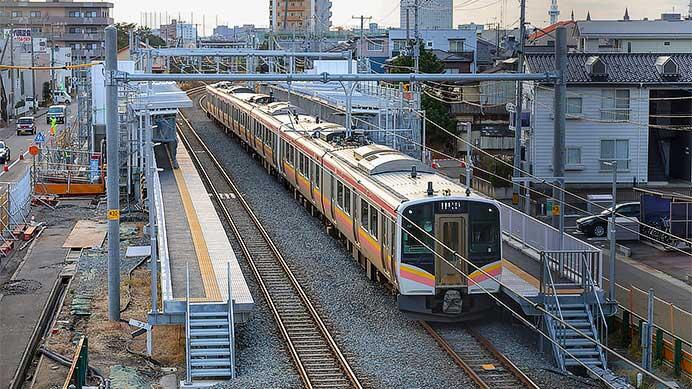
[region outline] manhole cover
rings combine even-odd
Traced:
[[[11,280],[0,286],[0,293],[4,295],[18,295],[27,294],[35,291],[41,288],[42,284],[40,282],[33,280],[26,280],[20,279],[18,280]]]

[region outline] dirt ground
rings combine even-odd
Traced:
[[[171,367],[181,373],[184,363],[183,353],[177,352],[159,352],[154,354],[155,360],[146,356],[146,335],[141,335],[135,338],[130,335],[136,328],[128,325],[127,321],[132,318],[146,323],[150,305],[150,274],[147,267],[147,262],[139,259],[131,264],[131,268],[137,266],[128,277],[127,270],[121,271],[121,322],[112,322],[108,320],[107,289],[105,279],[105,250],[101,249],[94,253],[82,254],[78,273],[73,279],[66,294],[62,308],[51,326],[44,347],[71,360],[81,336],[86,335],[88,339],[89,365],[97,370],[103,377],[108,377],[111,366],[120,365],[135,369],[141,379],[150,384],[156,384],[161,376],[169,373]],[[37,369],[32,388],[53,388],[64,383],[68,369],[44,357]],[[155,331],[155,344],[159,349],[179,350],[181,334],[174,327],[171,331]],[[142,223],[123,223],[124,228],[129,237],[129,241],[124,241],[121,228],[121,241],[126,244],[121,246],[126,247],[142,237]],[[89,314],[74,313],[72,303],[76,296],[78,301],[91,301],[85,309]],[[91,383],[97,384],[99,380],[92,377]]]

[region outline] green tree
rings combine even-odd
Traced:
[[[149,27],[139,26],[134,23],[124,23],[116,23],[118,50],[122,49],[128,46],[129,42],[129,35],[130,31],[134,31],[135,34],[139,36],[142,42],[146,42],[147,38],[149,39],[149,44],[154,47],[161,47],[166,46],[165,40],[153,34]]]
[[[456,122],[450,115],[450,105],[422,93],[421,106],[426,112],[426,118],[453,133],[457,133]],[[455,141],[446,132],[429,123],[426,127],[426,143],[440,147],[441,146],[449,151],[455,150]],[[444,73],[444,64],[437,58],[435,54],[427,50],[421,44],[419,63],[419,71],[422,73]],[[405,56],[400,55],[391,62],[390,73],[408,73],[413,72],[414,66],[414,60],[412,56]]]

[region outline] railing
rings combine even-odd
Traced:
[[[565,338],[565,322],[559,302],[556,286],[552,276],[552,272],[548,262],[543,260],[544,255],[541,255],[541,270],[540,293],[544,297],[551,294],[554,301],[554,305],[544,301],[545,306],[548,312],[560,319],[557,323],[557,327],[553,324],[557,321],[550,317],[546,317],[546,322],[552,337],[559,343],[560,347],[552,346],[555,359],[562,370],[564,370],[564,359],[562,356],[562,350],[566,347]]]
[[[227,298],[228,309],[229,340],[230,366],[231,376],[232,380],[236,377],[235,364],[235,344],[234,321],[234,302],[232,290],[231,265],[232,263],[228,262],[227,267],[227,281],[228,299]]]
[[[541,251],[540,256],[541,264],[551,270],[555,272],[560,281],[554,285],[559,289],[572,288],[581,288],[585,290],[588,288],[587,279],[596,280],[601,274],[601,252],[583,251]],[[593,281],[596,286],[600,286]]]
[[[190,322],[190,295],[189,272],[189,264],[186,264],[186,298],[185,302],[186,306],[185,313],[185,320],[186,342],[186,379],[185,383],[188,385],[192,385],[191,364],[191,359],[190,355],[191,351],[191,345]]]
[[[170,267],[169,253],[167,239],[165,212],[160,181],[159,174],[156,170],[156,166],[154,166],[153,181],[153,190],[154,202],[157,207],[154,214],[156,215],[158,256],[160,265],[161,279],[162,308],[165,313],[166,308],[165,302],[173,299],[172,282]]]
[[[596,323],[599,332],[600,338],[601,343],[607,345],[608,343],[608,327],[607,323],[599,296],[596,290],[596,284],[591,276],[591,272],[587,271],[585,274],[587,275],[586,280],[587,286],[591,293],[593,293],[599,313],[599,318]],[[583,267],[586,268],[588,265],[586,255],[582,256]],[[607,353],[603,353],[603,357],[607,359]],[[584,304],[588,305],[585,298]],[[584,297],[587,296],[585,292]]]
[[[595,262],[592,268],[592,277],[598,287],[602,287],[601,250],[585,242],[567,234],[562,234],[555,228],[503,203],[498,203],[500,207],[502,231],[508,238],[516,241],[538,253],[545,252],[590,252],[591,260]],[[580,275],[578,271],[581,267],[577,258],[571,259],[573,266],[564,270],[572,270],[561,275],[577,283],[574,277]],[[578,283],[582,283],[579,278]]]
[[[2,205],[7,207],[7,219],[1,222],[7,224],[2,226],[4,230],[3,232],[7,232],[11,230],[16,226],[20,224],[26,224],[28,216],[30,212],[30,207],[32,195],[31,180],[31,174],[30,170],[26,170],[24,174],[16,181],[7,183],[7,201]]]

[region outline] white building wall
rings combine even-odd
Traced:
[[[465,51],[476,51],[477,43],[477,37],[475,29],[428,29],[419,31],[420,40],[425,44],[426,49],[440,50],[449,52],[449,39],[464,39],[464,47]],[[389,55],[391,58],[394,47],[392,41],[397,40],[406,40],[406,29],[389,29]],[[412,29],[409,33],[412,40],[414,36]]]
[[[566,166],[565,178],[567,183],[607,184],[612,182],[612,172],[600,170],[600,141],[606,139],[629,139],[630,169],[618,169],[619,181],[632,183],[635,177],[638,183],[648,182],[648,120],[649,90],[645,88],[616,88],[630,90],[630,122],[621,123],[605,122],[601,121],[601,95],[603,88],[597,87],[568,87],[567,97],[582,97],[582,118],[572,118],[569,114],[566,125],[565,147],[581,147],[581,166]],[[533,92],[535,98],[531,103],[531,124],[530,155],[534,175],[541,177],[554,177],[552,166],[554,121],[554,93],[551,87],[542,86]]]
[[[418,0],[418,29],[451,29],[453,25],[453,0]],[[407,8],[408,10],[408,25],[413,32],[415,25],[415,0],[401,0],[400,7],[400,28],[405,29],[407,25]]]

